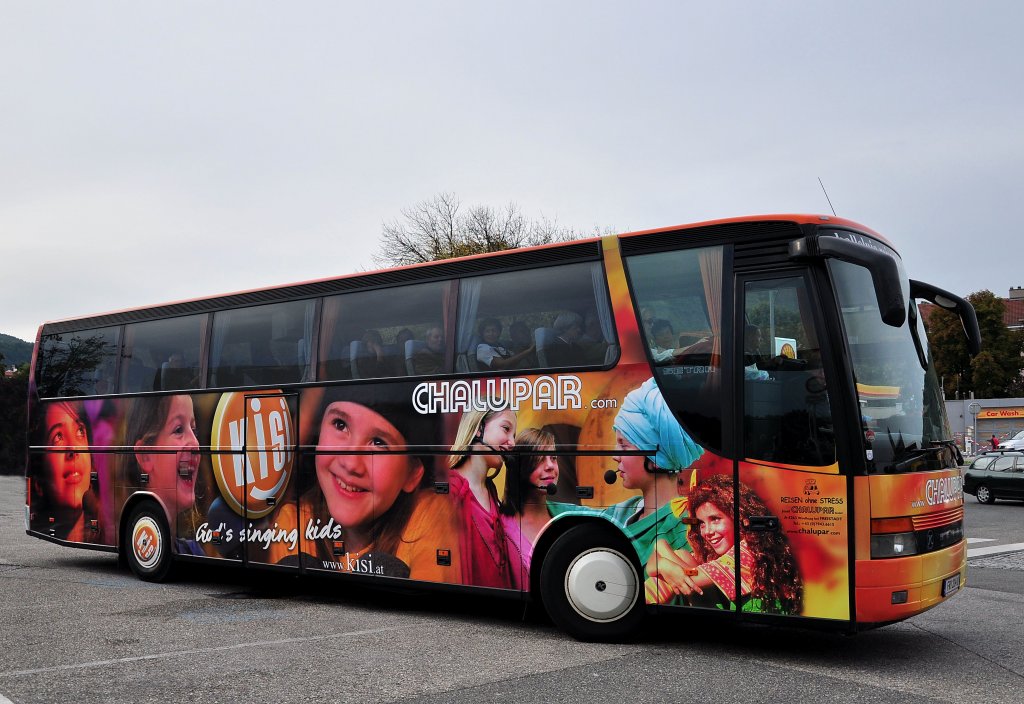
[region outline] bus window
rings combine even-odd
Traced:
[[[401,287],[349,293],[328,297],[324,301],[320,339],[320,368],[318,378],[324,380],[394,377],[416,374],[438,374],[450,371],[450,364],[445,355],[447,326],[444,322],[447,296],[452,286],[442,281]]]
[[[744,458],[805,466],[828,466],[836,461],[833,427],[820,346],[814,326],[806,285],[802,276],[746,282],[744,292],[743,368],[744,400]]]
[[[696,249],[639,255],[628,258],[628,271],[640,313],[642,330],[662,392],[679,419],[701,444],[711,449],[722,449],[721,358],[723,247]]]
[[[120,375],[120,392],[127,393],[160,390],[191,389],[200,388],[200,350],[205,334],[207,317],[205,314],[131,324],[125,326],[124,343]]]
[[[100,395],[115,392],[116,368],[119,346],[120,326],[75,332],[46,335],[42,338],[38,362],[37,385],[41,398],[69,396]]]
[[[463,279],[460,283],[456,356],[456,370],[462,372],[603,366],[616,360],[617,350],[604,274],[600,264],[595,262],[556,266]]]
[[[210,387],[218,387],[282,384],[302,382],[305,378],[315,315],[315,301],[309,300],[266,305],[249,308],[219,311],[214,316],[210,371]]]

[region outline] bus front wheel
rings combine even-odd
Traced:
[[[545,608],[555,624],[577,639],[587,641],[615,641],[624,639],[636,631],[645,616],[639,569],[630,555],[633,550],[626,540],[610,531],[589,525],[581,525],[572,528],[555,540],[545,558],[541,569],[540,586]]]
[[[134,508],[127,522],[123,542],[125,558],[134,574],[143,581],[156,582],[163,581],[168,576],[171,565],[171,555],[170,534],[160,508],[152,502],[145,502]]]

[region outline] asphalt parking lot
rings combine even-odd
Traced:
[[[710,683],[729,683],[712,696],[718,702],[792,701],[949,702],[1017,702],[1024,677],[1022,570],[990,567],[972,572],[972,585],[946,604],[905,622],[852,637],[804,630],[729,625],[707,619],[673,618],[651,624],[633,644],[583,644],[566,637],[538,615],[524,614],[520,603],[479,597],[409,592],[381,592],[324,579],[303,579],[206,566],[184,569],[175,582],[156,585],[136,581],[111,555],[64,548],[24,535],[22,479],[0,478],[0,702],[85,702],[392,701],[415,702],[480,701],[690,701],[707,699]],[[1003,590],[997,580],[978,587],[974,575],[1004,575],[1018,590]]]

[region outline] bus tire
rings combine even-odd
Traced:
[[[633,634],[644,618],[644,604],[640,569],[631,546],[624,538],[609,530],[589,524],[573,527],[557,538],[546,555],[541,568],[540,585],[542,600],[549,615],[556,625],[575,638],[585,641],[620,641]]]
[[[979,503],[991,504],[995,502],[995,497],[988,486],[983,483],[976,488],[976,497]]]
[[[132,571],[139,579],[149,582],[162,582],[169,576],[172,561],[170,535],[163,513],[158,505],[147,500],[133,509],[125,527],[125,534],[122,543],[124,556]]]

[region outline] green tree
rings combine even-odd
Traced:
[[[50,335],[41,349],[38,360],[41,382],[39,390],[41,396],[62,396],[88,393],[85,375],[98,368],[103,360],[116,355],[116,348],[99,334],[84,337],[74,334],[67,339],[62,335]]]
[[[957,315],[938,308],[933,311],[927,325],[931,349],[937,372],[944,381],[944,390],[947,397],[953,397],[958,389],[962,397],[972,391],[981,398],[1001,398],[1019,395],[1023,389],[1021,373],[1024,368],[1024,332],[1007,329],[1004,322],[1004,302],[987,289],[970,295],[966,298],[974,307],[977,314],[982,337],[982,351],[974,361],[970,358],[962,325]]]
[[[582,238],[585,234],[558,226],[557,222],[545,219],[533,220],[524,216],[516,205],[511,203],[501,210],[487,206],[475,206],[465,210],[456,196],[450,193],[442,193],[403,210],[401,218],[383,225],[381,244],[374,261],[381,266],[400,266],[523,247]]]
[[[28,365],[23,363],[13,377],[0,376],[0,474],[19,474],[24,472],[27,443],[27,407],[28,385]]]
[[[971,367],[974,393],[978,398],[998,398],[1005,385],[1002,381],[1003,370],[994,357],[988,350],[982,350],[971,362]]]

